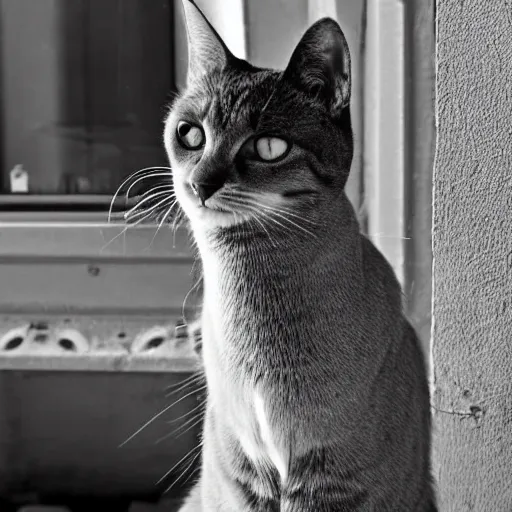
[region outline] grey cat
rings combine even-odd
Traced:
[[[183,0],[189,37],[189,64],[187,89],[172,104],[163,136],[173,172],[175,194],[190,224],[203,266],[202,352],[208,392],[204,423],[201,476],[180,511],[265,512],[332,511],[436,511],[430,468],[430,407],[426,370],[415,332],[403,315],[401,291],[390,265],[359,229],[354,212],[344,192],[353,154],[350,108],[351,77],[349,47],[337,22],[325,18],[309,28],[296,48],[284,72],[257,68],[233,56],[193,1]]]

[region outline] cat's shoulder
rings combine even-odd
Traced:
[[[363,268],[366,276],[372,278],[376,282],[380,282],[388,289],[401,293],[401,288],[393,268],[389,262],[381,252],[367,236],[360,233],[361,241],[362,258]]]

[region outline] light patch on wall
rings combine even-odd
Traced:
[[[364,121],[365,157],[364,164],[365,201],[367,205],[368,225],[368,234],[377,247],[392,265],[399,280],[403,285],[404,277],[404,237],[405,233],[404,210],[404,60],[403,52],[404,44],[404,5],[396,0],[369,0],[367,4],[367,22],[365,46]]]
[[[243,0],[224,0],[220,1],[202,0],[197,0],[197,4],[203,11],[224,41],[232,53],[237,57],[242,59],[246,59],[245,23],[244,16]]]
[[[308,20],[310,24],[322,18],[327,17],[337,19],[336,0],[309,0],[308,5]]]
[[[196,3],[208,19],[233,54],[237,57],[243,59],[247,59],[246,24],[243,0],[196,0]],[[186,84],[187,58],[188,53],[186,31],[181,1],[175,1],[175,43],[174,48],[176,83],[178,90],[182,90]]]

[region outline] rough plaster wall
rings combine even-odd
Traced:
[[[512,2],[508,0],[438,0],[437,13],[437,110],[438,140],[434,180],[434,215],[433,238],[434,263],[433,356],[435,377],[434,468],[442,511],[511,512],[512,506],[512,79]]]

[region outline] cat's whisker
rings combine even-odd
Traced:
[[[201,466],[199,464],[190,474],[186,479],[185,478],[184,485],[185,485],[201,470]]]
[[[168,411],[173,407],[182,401],[201,390],[206,388],[206,385],[201,388],[193,390],[163,409],[158,413],[156,414],[136,431],[136,432],[129,437],[122,443],[119,445],[119,449],[125,445],[129,442],[139,434],[156,420]]]
[[[247,211],[251,216],[249,221],[253,220],[258,223],[263,230],[265,232],[274,248],[278,248],[275,242],[271,236],[270,233],[260,218],[259,218],[256,210],[252,208],[248,208],[248,205],[238,198],[230,195],[222,195],[221,197],[228,203],[236,204],[237,206],[241,206],[245,207]]]
[[[257,208],[262,208],[268,212],[280,218],[305,232],[316,239],[316,235],[312,232],[299,224],[288,218],[289,215],[296,217],[304,221],[308,221],[308,220],[290,212],[285,215],[280,213],[280,209],[263,203],[255,200],[255,199],[247,197],[247,203],[250,203]]]
[[[261,227],[267,235],[270,241],[274,248],[277,248],[277,246],[275,242],[271,236],[269,232],[265,226],[262,220],[257,217],[259,216],[254,216],[253,218]]]
[[[146,220],[151,216],[151,211],[150,213],[136,221],[134,224],[126,224],[124,228],[121,232],[116,235],[100,249],[100,254],[118,238],[126,234],[126,233],[130,228],[134,228]]]
[[[164,213],[159,221],[157,219],[158,225],[158,226],[156,230],[148,247],[148,251],[152,247],[155,240],[160,230],[164,223],[169,217],[177,202],[176,198],[171,205]]]
[[[181,209],[179,206],[179,202],[178,204],[178,208],[175,217],[171,226],[171,228],[173,236],[173,248],[177,247],[176,246],[176,234],[179,228],[183,222],[183,214]]]
[[[158,485],[166,479],[179,465],[192,455],[193,455],[195,451],[199,449],[199,454],[201,453],[202,443],[199,443],[196,445],[187,452],[185,456],[184,456],[170,469],[154,484]]]
[[[263,217],[284,229],[285,229],[289,232],[294,233],[294,230],[290,227],[283,224],[271,216],[269,212],[262,210],[257,211],[256,209],[259,205],[259,203],[253,202],[250,204],[255,208],[250,208],[248,203],[238,198],[231,197],[230,199],[232,203],[245,208],[250,214],[251,212],[253,217],[259,216]]]
[[[200,412],[195,414],[192,418],[190,418],[185,422],[180,425],[170,432],[161,437],[155,441],[155,445],[159,444],[173,436],[178,437],[192,428],[201,421],[203,420],[204,416],[204,412]],[[192,423],[194,423],[191,427],[185,428]],[[186,429],[178,435],[177,435],[182,429]]]
[[[188,465],[179,476],[164,492],[164,494],[168,492],[178,483],[192,466],[201,454],[201,452],[200,452],[196,454]]]
[[[182,306],[182,318],[186,319],[185,312],[186,307],[186,303],[191,294],[194,292],[201,283],[203,279],[203,276],[201,276],[187,293],[184,299]]]
[[[113,195],[113,196],[110,203],[108,215],[108,221],[110,224],[113,211],[113,207],[115,203],[115,202],[122,190],[124,186],[128,184],[133,178],[136,175],[141,172],[143,172],[143,170],[139,171],[137,171],[126,178],[117,189]]]
[[[150,201],[158,198],[164,196],[171,197],[173,196],[169,196],[169,192],[167,191],[162,191],[158,192],[155,192],[148,196],[144,199],[140,201],[133,207],[129,210],[125,212],[124,217],[126,219],[130,217],[145,204]]]
[[[186,382],[177,388],[172,391],[171,391],[165,395],[167,399],[168,398],[175,394],[180,392],[187,388],[191,385],[195,384],[199,384],[202,382],[200,381],[205,382],[205,378],[203,374],[199,371],[196,377],[196,378],[187,382]],[[170,388],[166,388],[166,390],[168,389],[172,389]]]
[[[254,217],[261,216],[279,226],[284,229],[285,229],[289,232],[293,233],[295,231],[291,227],[284,225],[271,216],[268,212],[260,210],[258,211],[254,208],[248,208],[248,204],[241,200],[237,203],[236,200],[233,200],[233,204],[234,203],[246,208],[246,209],[252,213]],[[256,204],[252,204],[256,207],[259,206]]]
[[[311,219],[306,218],[287,208],[283,206],[278,207],[273,205],[267,205],[263,200],[258,201],[258,199],[262,199],[256,194],[240,190],[239,192],[237,189],[237,195],[246,199],[255,201],[254,205],[267,209],[271,209],[280,213],[288,215],[315,226],[319,224]]]
[[[163,189],[167,190],[169,194],[174,194],[174,186],[170,184],[165,184],[161,185],[155,186],[151,188],[138,197],[137,204],[139,204],[148,197],[152,194],[158,190],[162,190]]]
[[[164,199],[162,199],[157,203],[156,204],[151,206],[147,209],[143,209],[143,210],[139,212],[133,213],[126,217],[125,220],[129,221],[134,219],[140,216],[141,215],[148,214],[150,215],[154,213],[157,209],[163,205],[167,204],[173,199],[172,197],[167,195],[166,193],[162,192],[161,195],[165,195]]]
[[[204,421],[204,414],[199,414],[195,417],[196,421],[188,426],[185,430],[181,431],[177,436],[176,434],[176,439],[177,439],[199,425]],[[184,424],[178,428],[175,433],[179,432],[185,424]]]
[[[269,208],[266,208],[270,215],[272,214],[278,217],[292,225],[308,234],[314,238],[317,238],[315,234],[309,230],[298,224],[292,220],[285,216]]]
[[[195,385],[199,386],[202,382],[204,386],[205,379],[203,375],[202,378],[198,378],[195,380],[184,384],[178,388],[169,392],[165,395],[167,399],[168,398],[169,398],[176,394],[181,392],[193,385]]]
[[[108,220],[110,224],[111,220],[113,210],[113,207],[117,198],[120,194],[123,188],[132,180],[137,176],[144,174],[150,174],[158,170],[167,170],[171,171],[171,167],[150,167],[138,170],[131,174],[126,178],[124,180],[114,193],[109,207]],[[124,199],[127,200],[127,197]]]
[[[289,226],[287,226],[283,224],[266,212],[262,211],[258,213],[271,222],[291,233],[295,233],[295,231]]]
[[[194,372],[192,375],[175,384],[165,387],[166,392],[168,389],[181,388],[184,384],[188,385],[192,382],[193,382],[200,379],[205,377],[204,376],[201,372]]]
[[[206,403],[206,399],[204,399],[198,405],[179,417],[174,419],[167,422],[169,424],[173,424],[185,418],[199,409],[204,408]]]
[[[140,177],[135,180],[128,188],[125,194],[125,199],[127,200],[129,199],[131,190],[139,183],[145,180],[150,179],[162,177],[168,177],[172,178],[172,173],[170,172],[157,172],[153,171],[145,175]],[[172,183],[168,183],[169,186]]]
[[[179,425],[172,431],[164,436],[164,439],[174,436],[178,437],[192,428],[204,419],[204,411],[203,410],[195,414],[190,418],[186,421]],[[175,435],[181,431],[183,431],[179,435]],[[204,402],[202,405],[204,409],[205,405]]]

